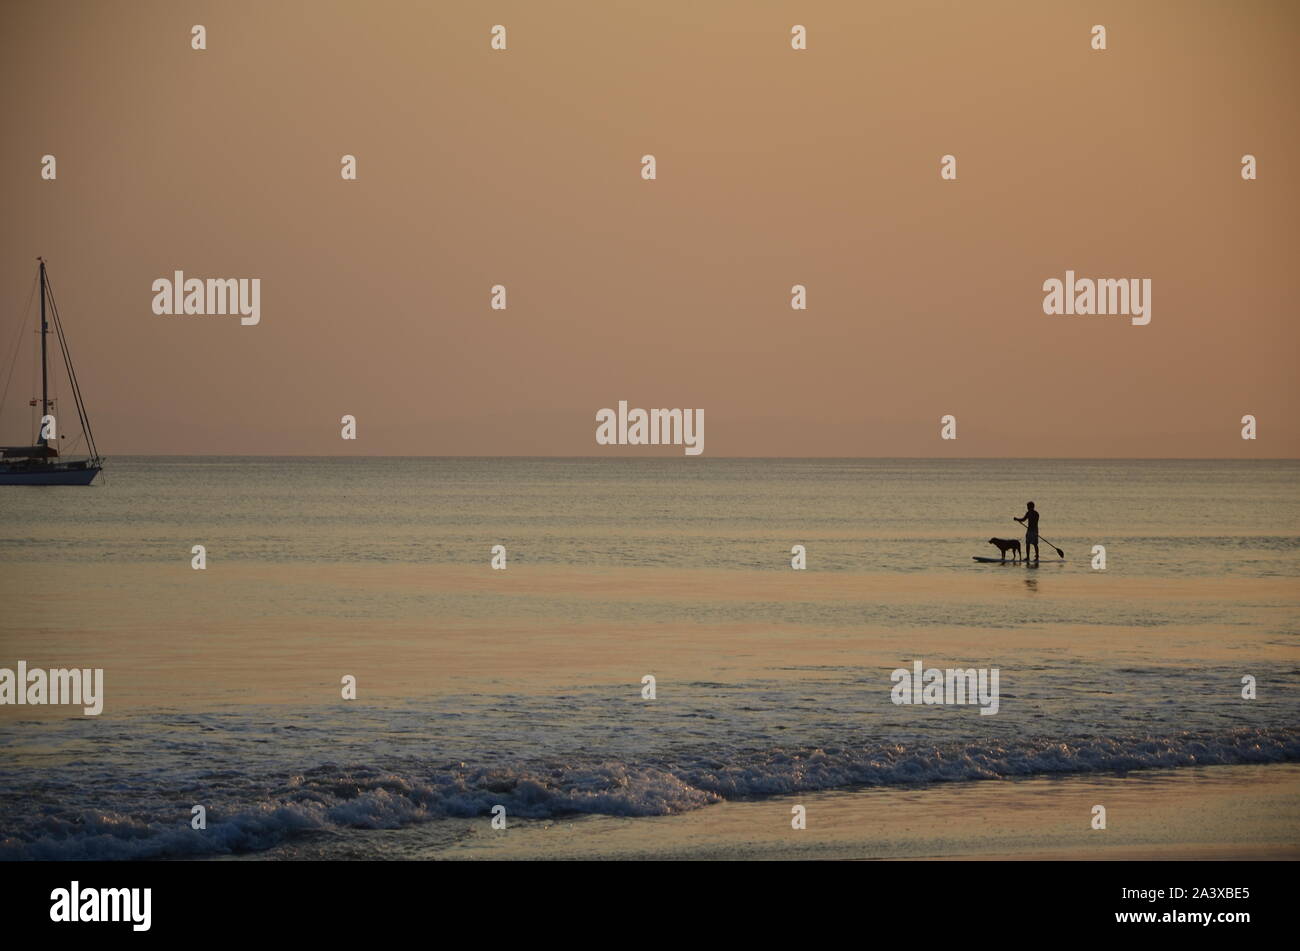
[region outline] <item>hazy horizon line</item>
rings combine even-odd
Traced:
[[[712,460],[800,460],[819,461],[842,460],[857,461],[876,460],[923,461],[1013,461],[1026,462],[1049,461],[1228,461],[1233,462],[1300,461],[1300,456],[1247,458],[1222,456],[1032,456],[782,456],[718,455],[688,458],[671,454],[653,455],[615,454],[585,455],[481,454],[386,454],[231,453],[181,452],[118,452],[104,455],[103,459],[122,458],[262,458],[345,459],[477,459],[632,460],[672,460],[690,464]]]

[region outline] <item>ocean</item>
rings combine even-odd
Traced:
[[[729,804],[780,802],[779,824],[801,796],[861,797],[894,788],[919,801],[965,784],[1126,775],[1300,762],[1300,462],[1283,461],[125,457],[113,459],[92,488],[9,487],[0,492],[0,666],[104,668],[104,712],[84,717],[80,708],[0,705],[0,859],[512,857],[510,834],[562,825],[587,855],[602,856],[602,821],[616,819],[650,840]],[[923,667],[997,669],[1000,706],[894,704],[892,671]],[[1023,538],[1017,517],[1035,499],[1045,540],[1039,564],[976,564],[992,537]],[[722,837],[712,855],[741,855],[745,843]],[[804,546],[807,569],[792,569],[793,546]],[[206,568],[192,569],[193,546],[205,547]],[[355,678],[356,699],[342,698],[344,677]],[[491,567],[496,545],[504,546],[505,570]],[[194,806],[203,806],[207,827],[193,828]],[[1105,569],[1094,568],[1094,546],[1105,547]]]

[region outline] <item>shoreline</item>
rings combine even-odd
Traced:
[[[507,820],[506,830],[492,830],[489,818],[442,820],[391,830],[355,830],[308,837],[261,852],[210,857],[218,861],[254,861],[380,859],[416,861],[671,860],[993,861],[1300,860],[1300,763],[1190,767],[1122,773],[1035,777],[915,786],[863,787],[751,800],[733,800],[674,815],[629,818],[597,815],[551,820]],[[1099,803],[1107,807],[1107,829],[1091,829],[1092,808]],[[792,806],[805,806],[807,829],[791,829]]]
[[[1125,773],[976,781],[920,787],[873,787],[722,803],[682,815],[641,820],[592,817],[581,822],[541,823],[508,840],[483,828],[436,857],[452,859],[532,858],[838,860],[1259,860],[1300,860],[1300,763],[1193,767]],[[1107,829],[1091,829],[1091,809],[1098,803],[1107,807]],[[806,808],[807,829],[791,830],[791,808],[799,803]]]

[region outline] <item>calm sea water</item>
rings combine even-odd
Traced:
[[[986,539],[1024,535],[1011,518],[1024,514],[1024,501],[1037,501],[1043,536],[1079,557],[1097,543],[1108,545],[1109,570],[1141,575],[1295,577],[1300,573],[1300,467],[1293,461],[1195,461],[511,459],[337,459],[174,457],[116,459],[92,491],[41,496],[12,492],[0,496],[0,560],[165,562],[199,536],[228,558],[273,562],[479,563],[487,539],[507,544],[518,561],[579,567],[614,566],[786,570],[791,541],[818,545],[817,570],[922,572],[967,570],[970,556],[994,554]]]
[[[91,489],[9,488],[0,493],[0,663],[105,664],[110,697],[100,718],[8,711],[0,721],[0,858],[315,855],[330,857],[425,854],[468,834],[499,803],[518,821],[595,813],[645,817],[699,809],[724,799],[868,785],[975,781],[1029,775],[1299,759],[1300,463],[1205,461],[120,458]],[[225,671],[229,653],[257,653],[259,676],[272,680],[351,645],[421,685],[366,696],[278,702]],[[941,666],[993,666],[1001,669],[1001,712],[891,704],[889,671],[920,657]],[[1016,537],[1027,499],[1039,503],[1042,535],[1068,554],[1063,564],[1047,546],[1039,568],[975,565],[990,536]],[[651,659],[664,674],[655,702],[640,700],[639,677]],[[510,568],[487,588],[489,548],[506,545]],[[189,571],[190,547],[202,542],[210,553],[207,573]],[[790,570],[791,545],[807,546],[809,571]],[[190,829],[191,804],[207,806],[209,829]],[[1258,700],[1240,699],[1243,673],[1260,680]],[[1094,544],[1107,548],[1106,572],[1089,567]],[[321,683],[337,683],[337,671],[322,660]]]

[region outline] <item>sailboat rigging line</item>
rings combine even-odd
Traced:
[[[64,333],[58,308],[47,273],[46,280],[46,290],[54,319],[54,324],[63,356],[82,430],[85,435],[93,460],[98,464],[99,456],[88,418]]]
[[[98,456],[81,395],[80,389],[71,360],[59,313],[47,275],[46,285],[54,318],[54,323],[65,365],[69,378],[80,422],[90,448],[92,457],[97,460]]]
[[[29,297],[22,312],[24,316],[23,321],[18,330],[13,353],[9,362],[9,368],[4,387],[0,394],[0,410],[2,410],[15,367],[24,332],[30,316],[31,301],[39,278],[34,277],[32,281],[32,287],[29,293]]]

